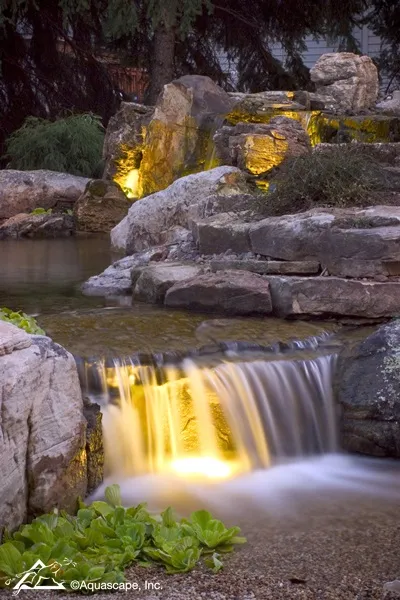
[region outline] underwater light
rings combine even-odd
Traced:
[[[225,479],[230,477],[235,473],[234,465],[230,462],[211,457],[189,457],[175,460],[171,464],[171,468],[176,474],[187,477],[203,477],[211,479]]]

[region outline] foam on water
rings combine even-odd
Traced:
[[[263,513],[271,517],[276,517],[296,514],[306,504],[319,502],[342,501],[349,499],[379,499],[400,502],[400,466],[397,462],[378,459],[368,459],[335,453],[275,465],[267,469],[258,470],[224,481],[193,481],[178,476],[159,474],[150,474],[137,477],[116,479],[111,476],[95,493],[92,499],[102,499],[106,486],[116,482],[120,485],[123,505],[130,506],[146,501],[151,510],[158,511],[170,505],[183,514],[199,508],[205,508],[220,514],[231,516],[248,515],[252,513]]]

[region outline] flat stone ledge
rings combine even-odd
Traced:
[[[344,279],[336,277],[292,277],[266,276],[270,286],[274,314],[284,317],[303,315],[327,315],[375,318],[391,317],[400,315],[400,282],[385,282],[385,283]]]
[[[242,270],[265,275],[270,274],[278,274],[285,275],[290,274],[294,275],[309,274],[317,274],[320,269],[320,264],[315,261],[270,261],[250,259],[239,259],[235,260],[223,259],[212,259],[209,264],[213,272],[224,270]]]
[[[263,276],[245,271],[233,270],[214,273],[206,273],[195,277],[189,280],[176,284],[168,290],[165,299],[165,305],[169,307],[184,308],[202,311],[220,312],[239,315],[262,314],[270,314],[272,310],[271,298],[268,281]]]

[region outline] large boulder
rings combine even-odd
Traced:
[[[7,219],[20,213],[25,213],[40,207],[45,209],[54,208],[72,208],[76,200],[80,197],[90,179],[67,174],[43,170],[30,171],[0,170],[0,221]]]
[[[139,184],[143,195],[151,194],[167,187],[176,179],[186,174],[204,170],[208,158],[212,153],[212,135],[225,116],[232,108],[235,102],[228,94],[208,77],[196,75],[186,75],[165,86],[158,99],[152,119],[147,129],[140,170]]]
[[[84,192],[74,205],[74,215],[77,221],[78,229],[82,231],[91,232],[108,232],[126,216],[132,203],[128,199],[120,187],[115,183],[104,180],[93,180],[88,183]]]
[[[162,244],[167,240],[169,231],[177,226],[189,228],[191,218],[215,212],[224,211],[235,208],[237,199],[247,190],[245,176],[239,169],[232,167],[219,167],[211,170],[187,176],[177,180],[166,189],[135,202],[131,207],[127,215],[111,232],[111,240],[113,247],[130,254]]]
[[[345,348],[339,356],[335,382],[336,397],[342,408],[342,441],[346,450],[363,454],[400,458],[400,320],[394,320],[378,329],[364,340]]]
[[[88,486],[88,451],[86,433],[87,426],[77,371],[73,356],[45,336],[30,336],[11,324],[0,321],[0,482],[0,525],[12,529],[28,518],[49,511],[56,507],[68,510],[75,510],[77,498],[85,496]]]
[[[197,275],[193,278],[176,283],[167,292],[165,298],[165,305],[169,307],[190,309],[203,311],[220,312],[239,315],[262,314],[268,314],[272,312],[271,300],[268,281],[260,275],[244,271],[234,270],[215,273],[206,273]]]
[[[369,56],[361,56],[343,51],[342,53],[331,53],[323,54],[317,61],[310,71],[311,80],[315,83],[317,93],[323,96],[325,95],[334,98],[336,110],[349,111],[356,113],[374,106],[377,100],[379,88],[378,70]]]
[[[400,275],[400,207],[386,206],[377,206],[367,209],[315,209],[299,214],[268,218],[260,221],[250,228],[251,249],[255,253],[275,259],[288,260],[317,260],[331,275],[357,278],[361,277],[394,276]]]
[[[133,103],[122,102],[119,110],[109,121],[106,132],[103,149],[103,159],[105,163],[103,178],[114,179],[131,198],[139,195],[139,189],[132,190],[130,180],[131,174],[139,168],[144,147],[144,140],[148,124],[155,108]]]
[[[26,214],[22,213],[8,219],[0,226],[0,239],[15,239],[24,238],[37,239],[67,237],[75,234],[75,220],[71,215],[63,213],[45,214]]]
[[[311,152],[311,145],[309,136],[299,121],[283,116],[276,116],[271,118],[268,124],[250,123],[239,123],[234,126],[224,126],[215,133],[214,140],[216,151],[216,155],[220,163],[236,166],[254,175],[259,175],[269,171],[283,162],[285,158],[298,156]]]

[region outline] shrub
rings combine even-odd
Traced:
[[[10,323],[24,330],[30,334],[45,335],[45,331],[38,326],[36,320],[32,317],[28,315],[21,311],[13,311],[10,309],[4,307],[0,309],[0,320]]]
[[[6,157],[9,161],[9,168],[25,170],[45,169],[88,177],[92,177],[101,160],[104,137],[104,130],[99,117],[91,114],[81,114],[59,119],[55,121],[51,121],[34,117],[28,117],[22,126],[11,135],[6,142]]]
[[[256,212],[269,215],[276,215],[291,214],[303,211],[316,207],[337,207],[364,206],[370,204],[369,199],[372,191],[382,190],[386,185],[384,169],[377,162],[354,144],[350,144],[346,146],[337,146],[330,148],[329,152],[319,151],[286,160],[269,178],[269,190],[267,194],[258,195],[256,202]]]

